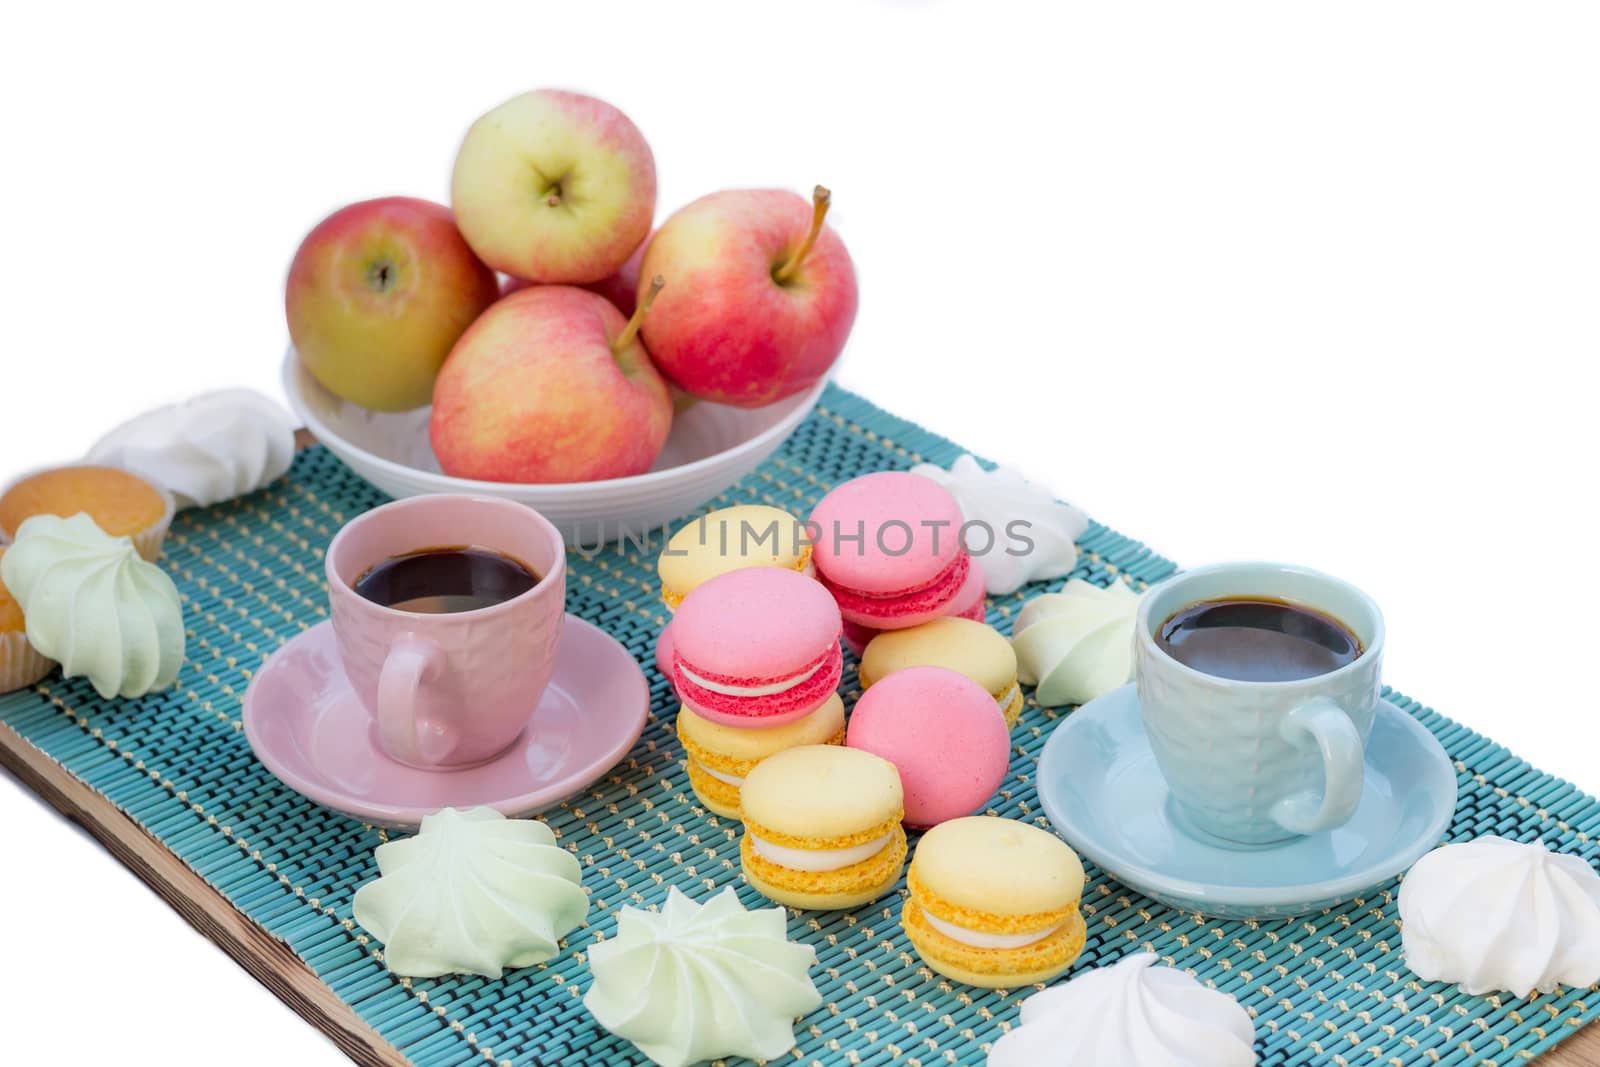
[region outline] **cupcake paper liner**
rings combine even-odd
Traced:
[[[163,545],[176,511],[175,499],[169,490],[162,484],[142,475],[137,475],[153,487],[161,495],[165,508],[160,518],[143,530],[131,535],[135,547],[141,557],[149,562],[156,562],[161,558]]]
[[[52,672],[57,665],[34,649],[23,632],[14,631],[0,634],[0,695],[34,685]]]

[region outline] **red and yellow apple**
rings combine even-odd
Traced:
[[[649,239],[648,235],[645,240],[629,257],[617,271],[598,282],[584,284],[580,287],[605,297],[625,316],[631,316],[636,309],[642,259]],[[519,278],[508,276],[502,284],[501,291],[505,296],[536,284]]]
[[[843,348],[858,307],[854,267],[842,241],[824,222],[830,198],[827,190],[818,185],[812,203],[784,190],[730,190],[705,196],[674,213],[650,239],[640,268],[643,277],[670,276],[673,285],[661,295],[643,328],[646,344],[659,369],[670,381],[697,398],[746,407],[762,406],[807,389],[826,373]]]
[[[480,117],[469,129],[457,155],[452,176],[451,199],[463,236],[482,260],[498,270],[532,283],[592,284],[616,272],[648,235],[655,211],[656,179],[653,155],[636,126],[620,110],[594,97],[548,88],[519,95]]]
[[[655,369],[637,332],[661,286],[658,278],[642,295],[633,317],[627,320],[606,298],[571,286],[536,286],[508,295],[486,311],[458,342],[437,378],[430,424],[430,441],[444,473],[461,478],[518,483],[561,483],[616,478],[646,472],[663,449],[674,412],[667,385]]]
[[[302,242],[291,264],[286,286],[286,309],[289,332],[303,365],[326,389],[355,404],[381,411],[405,411],[429,403],[437,373],[459,337],[498,296],[495,274],[476,257],[458,231],[449,208],[420,199],[394,197],[358,202],[339,210],[318,224]]]

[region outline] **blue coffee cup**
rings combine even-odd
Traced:
[[[1170,788],[1178,821],[1201,833],[1240,845],[1263,845],[1336,828],[1353,816],[1362,793],[1365,751],[1380,697],[1385,628],[1376,602],[1349,583],[1303,567],[1247,561],[1215,565],[1181,573],[1152,588],[1140,602],[1135,635],[1135,674],[1144,723],[1159,766]],[[1162,624],[1184,609],[1207,601],[1256,598],[1281,601],[1331,616],[1352,631],[1362,645],[1358,657],[1327,673],[1288,681],[1243,681],[1205,673],[1174,658],[1157,643]]]

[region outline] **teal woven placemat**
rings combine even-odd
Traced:
[[[341,998],[420,1066],[643,1063],[635,1048],[598,1028],[580,1002],[589,982],[585,955],[597,931],[611,934],[619,906],[657,906],[672,884],[698,898],[731,883],[749,906],[765,903],[739,879],[738,824],[704,812],[688,787],[667,685],[653,670],[653,645],[666,614],[657,599],[653,559],[615,545],[570,563],[569,609],[609,630],[645,664],[655,702],[640,743],[607,778],[547,817],[563,845],[579,856],[594,907],[559,958],[503,978],[396,980],[351,915],[351,894],[377,873],[370,854],[385,834],[304,800],[277,782],[253,759],[240,726],[240,703],[252,670],[291,636],[327,617],[320,553],[342,523],[386,498],[318,447],[299,456],[288,478],[247,499],[178,516],[164,561],[184,595],[190,657],[176,688],[138,700],[106,703],[83,681],[52,678],[33,690],[0,698],[0,718],[135,819],[256,922],[287,943]],[[1533,998],[1471,997],[1409,975],[1401,955],[1394,885],[1336,910],[1272,923],[1213,921],[1154,903],[1092,868],[1083,903],[1090,931],[1079,971],[1145,949],[1239,999],[1254,1016],[1262,1064],[1508,1065],[1530,1059],[1600,1013],[1593,988]],[[1018,1002],[1034,990],[982,991],[954,985],[924,968],[898,929],[898,896],[850,913],[791,913],[790,935],[816,947],[823,1005],[797,1024],[797,1064],[983,1064],[986,1047],[1015,1022]],[[1570,785],[1531,768],[1504,749],[1395,692],[1389,696],[1433,731],[1454,759],[1461,793],[1451,840],[1493,833],[1596,859],[1600,804]],[[829,487],[854,475],[927,461],[948,465],[961,450],[841,389],[829,388],[818,409],[769,462],[710,507],[760,500],[804,514]],[[1059,714],[1029,702],[1015,732],[1011,772],[989,811],[1046,825],[1032,782],[1040,750]],[[1082,540],[1078,576],[1101,583],[1122,578],[1142,587],[1176,569],[1141,545],[1097,524]],[[1060,582],[989,600],[989,621],[1006,633],[1021,601]],[[176,995],[155,1008],[181,1027],[184,1001]],[[843,685],[853,699],[853,664]]]

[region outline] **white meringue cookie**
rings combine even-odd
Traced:
[[[1070,579],[1059,593],[1041,594],[1024,604],[1013,625],[1012,646],[1017,655],[1019,681],[1036,686],[1035,700],[1043,707],[1085,703],[1132,681],[1134,666],[1133,634],[1139,595],[1119,579],[1103,589],[1080,579]]]
[[[660,1067],[674,1067],[731,1056],[773,1061],[794,1047],[793,1020],[817,1007],[822,999],[808,973],[816,958],[813,948],[788,941],[783,907],[746,910],[730,886],[701,906],[672,887],[660,913],[626,907],[619,912],[616,936],[591,946],[589,960],[593,983],[583,1002],[603,1027],[635,1044]]]
[[[1184,972],[1157,964],[1155,953],[1139,953],[1028,997],[1022,1004],[1019,1024],[995,1042],[987,1058],[988,1067],[1037,1067],[1048,1064],[1088,1064],[1123,1067],[1250,1067],[1257,1062],[1251,1017],[1233,997],[1202,985]]]
[[[197,396],[185,402],[157,408],[136,417],[107,433],[91,450],[88,457],[98,463],[121,467],[167,487],[180,507],[209,506],[259,489],[285,474],[294,456],[294,423],[279,405],[260,393],[245,389],[229,389]]]
[[[910,471],[941,484],[954,496],[968,524],[983,523],[989,533],[970,532],[967,538],[970,553],[983,571],[987,592],[992,595],[1012,592],[1030,582],[1047,580],[1070,573],[1077,562],[1076,539],[1088,529],[1088,517],[1070,505],[1054,500],[1049,493],[1008,468],[985,469],[969,454],[957,458],[948,471],[931,463],[914,466]],[[984,551],[984,540],[992,535],[992,542]]]
[[[107,536],[86,513],[64,519],[53,515],[37,515],[21,523],[14,542],[0,558],[0,576],[23,610],[28,640],[40,655],[60,662],[65,677],[87,676],[101,697],[134,697],[171,685],[184,662],[186,643],[180,595],[170,577],[158,567],[140,557],[131,538]]]
[[[1406,875],[1397,898],[1407,965],[1421,978],[1458,984],[1469,995],[1505,991],[1520,996],[1556,990],[1562,984],[1584,988],[1600,980],[1600,876],[1583,857],[1552,852],[1539,842],[1526,844],[1488,835],[1468,842],[1444,845],[1423,856]]]
[[[493,808],[479,807],[464,811],[448,807],[423,819],[418,835],[382,844],[375,853],[381,877],[360,887],[352,901],[355,920],[384,944],[384,960],[391,973],[414,978],[464,972],[498,979],[506,968],[524,967],[550,959],[560,951],[559,941],[583,921],[589,906],[576,856],[557,845],[550,827],[536,820],[508,819]]]

